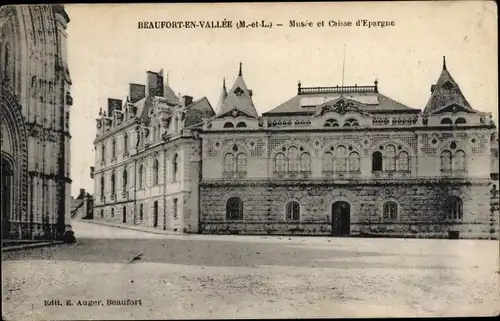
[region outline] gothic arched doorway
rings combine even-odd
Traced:
[[[332,216],[332,234],[335,236],[348,236],[350,233],[350,204],[344,201],[339,201],[332,204],[332,210],[331,208]]]
[[[12,214],[14,200],[13,197],[14,196],[13,189],[14,165],[11,159],[8,158],[7,154],[1,153],[1,170],[0,181],[1,203],[1,211],[2,233],[2,239],[7,238],[10,234],[10,225]]]

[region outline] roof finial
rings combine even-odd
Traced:
[[[223,77],[223,89],[226,89],[226,84],[225,77]]]
[[[301,92],[301,82],[299,79],[298,84],[298,94],[302,93]]]
[[[242,76],[242,62],[240,62],[239,65],[239,76]]]
[[[102,114],[102,107],[100,107],[99,114],[99,116],[102,116],[103,112]]]
[[[444,55],[443,57],[443,70],[447,70],[446,62],[446,58]]]
[[[167,72],[166,77],[166,85],[169,86],[169,72]]]
[[[378,81],[376,78],[374,82],[374,88],[375,86],[374,90],[375,88],[375,92],[378,92]]]

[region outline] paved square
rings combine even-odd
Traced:
[[[307,317],[457,316],[472,315],[496,315],[500,312],[499,249],[499,241],[467,240],[438,240],[252,236],[159,235],[76,221],[72,223],[78,238],[78,244],[2,253],[3,313],[7,320],[80,319],[248,318]],[[109,305],[108,300],[128,300],[128,305]],[[131,260],[139,254],[141,260]],[[61,305],[47,305],[59,301]]]

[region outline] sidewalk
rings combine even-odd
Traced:
[[[42,247],[46,247],[60,244],[64,244],[64,242],[62,241],[44,241],[24,240],[2,240],[2,252],[18,251],[19,250],[29,249]]]
[[[137,225],[133,225],[115,222],[104,221],[98,220],[92,220],[82,219],[77,221],[79,221],[79,222],[96,224],[98,225],[102,225],[120,228],[132,230],[145,232],[148,233],[164,235],[181,235],[183,234],[179,232],[175,232],[158,228],[141,226]]]

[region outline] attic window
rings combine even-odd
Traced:
[[[450,90],[454,88],[454,86],[450,81],[446,81],[443,85],[442,88],[447,89],[445,90]]]
[[[238,87],[233,91],[235,95],[240,96],[244,94],[244,91],[239,87]]]

